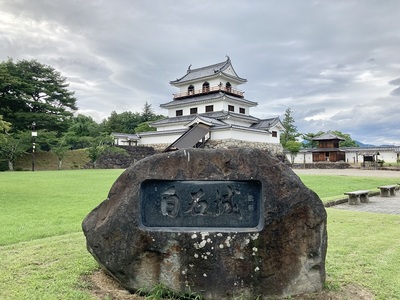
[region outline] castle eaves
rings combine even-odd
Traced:
[[[220,93],[212,93],[189,98],[187,98],[179,100],[174,100],[167,103],[163,104],[160,105],[161,108],[171,108],[176,107],[196,104],[205,102],[223,100],[223,96],[229,100],[246,105],[247,106],[253,107],[258,105],[258,103],[253,101],[247,100],[243,98],[240,98],[229,95],[222,92],[218,92]]]
[[[210,78],[218,76],[222,74],[237,81],[241,83],[247,82],[247,79],[241,78],[233,71],[236,76],[229,75],[223,72],[229,67],[230,67],[234,70],[231,64],[229,57],[226,61],[219,63],[199,68],[193,69],[192,70],[190,65],[186,74],[180,78],[169,82],[173,85],[178,85],[180,84],[198,80],[203,78],[204,79]]]

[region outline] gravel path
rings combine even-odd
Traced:
[[[330,175],[353,176],[363,176],[378,177],[395,178],[399,178],[399,185],[400,183],[400,171],[378,170],[371,170],[353,169],[348,169],[293,169],[294,173],[301,175],[301,174],[320,175]]]
[[[349,205],[348,202],[332,206],[331,208],[374,213],[393,214],[400,215],[400,191],[397,191],[397,195],[393,197],[384,197],[378,196],[370,197],[370,203],[362,203],[359,205]],[[400,184],[400,171],[376,170],[347,169],[293,169],[294,172],[299,175],[303,174],[318,175],[329,175],[352,176],[366,176],[386,178],[397,178],[399,179],[398,183]]]

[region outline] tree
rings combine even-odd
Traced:
[[[292,108],[287,108],[285,112],[284,117],[282,123],[285,130],[283,133],[280,137],[280,142],[285,149],[287,142],[292,141],[296,141],[296,139],[299,135],[298,130],[297,132],[297,127],[294,125],[295,121],[292,115],[293,113],[294,112],[290,109]]]
[[[72,148],[72,145],[68,145],[66,135],[67,134],[59,135],[55,132],[51,132],[39,131],[38,134],[37,144],[39,145],[41,150],[48,151],[54,153],[58,160],[57,162],[58,170],[61,170],[62,166],[63,160],[68,151]]]
[[[52,130],[60,132],[66,131],[69,125],[68,122],[73,116],[73,111],[77,110],[76,103],[76,99],[73,92],[68,90],[68,85],[65,78],[52,67],[42,64],[35,60],[23,60],[15,63],[11,58],[6,61],[0,63],[0,114],[2,114],[5,120],[13,124],[13,130],[27,130],[32,122],[36,122],[36,129],[43,129]]]
[[[0,145],[6,141],[6,134],[11,128],[11,123],[7,122],[3,120],[3,116],[1,114],[0,116]]]
[[[95,139],[99,137],[102,133],[102,126],[95,122],[92,117],[87,116],[80,114],[76,117],[72,118],[71,125],[68,130],[64,136],[66,144],[70,145],[71,149],[80,149],[90,147],[93,143]]]
[[[291,164],[293,164],[295,159],[295,158],[299,152],[301,148],[302,144],[302,143],[294,141],[288,141],[285,146],[286,150],[288,150],[290,154],[291,160]]]
[[[359,147],[359,145],[353,140],[349,134],[346,134],[336,130],[334,131],[330,131],[337,136],[341,137],[341,138],[345,139],[344,141],[340,141],[339,146],[342,147]]]
[[[147,103],[149,102],[146,101],[143,108],[141,116],[142,121],[141,123],[145,122],[152,121],[156,115],[155,115],[151,106],[152,105]]]
[[[135,128],[135,133],[143,132],[156,131],[156,128],[155,127],[151,127],[149,124],[149,122],[144,122],[140,124]]]
[[[114,132],[121,133],[128,133],[133,134],[133,133],[146,131],[145,128],[149,129],[148,131],[154,131],[155,128],[150,127],[149,123],[153,121],[160,120],[166,117],[162,115],[158,115],[154,114],[153,110],[150,103],[146,102],[141,113],[127,111],[120,113],[113,111],[109,117],[102,122],[103,129],[106,133],[110,134]],[[148,123],[146,125],[142,123]],[[140,128],[136,127],[140,126]]]
[[[66,143],[65,139],[60,139],[60,142],[54,147],[51,150],[56,156],[58,160],[58,170],[61,170],[63,161],[64,158],[70,148]]]
[[[102,124],[106,133],[111,134],[112,132],[127,133],[134,133],[136,128],[142,121],[141,115],[139,113],[125,112],[119,114],[113,111],[110,116],[105,120],[103,120]]]
[[[304,139],[303,143],[303,147],[306,148],[315,148],[318,146],[318,142],[313,140],[315,138],[323,134],[323,132],[319,131],[321,132],[315,133],[317,134],[312,133],[302,134],[302,138]]]
[[[12,171],[14,170],[14,164],[17,158],[21,156],[27,152],[31,148],[30,137],[29,132],[17,132],[19,133],[14,133],[7,136],[5,142],[0,144],[0,156],[8,161],[9,170]]]
[[[86,136],[95,137],[99,136],[101,131],[101,127],[92,117],[79,114],[79,115],[71,119],[71,126],[69,127],[68,132],[72,132],[77,136],[81,137]]]
[[[87,149],[89,158],[90,158],[93,168],[95,168],[97,163],[97,160],[103,155],[111,151],[112,146],[110,146],[112,142],[112,138],[109,136],[103,136],[95,139],[90,147]]]

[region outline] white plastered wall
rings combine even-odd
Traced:
[[[260,131],[242,130],[235,128],[226,128],[228,129],[213,131],[211,133],[211,139],[214,140],[235,139],[239,139],[245,141],[251,142],[270,143],[279,143],[279,139],[274,137],[266,131]]]

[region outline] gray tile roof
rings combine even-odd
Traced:
[[[276,118],[272,118],[259,120],[259,122],[252,125],[251,124],[251,128],[260,129],[268,129],[272,127],[277,124],[280,120],[279,117],[274,117]]]
[[[189,123],[194,120],[198,117],[204,118],[207,122],[217,126],[227,124],[222,121],[218,120],[217,115],[212,115],[208,113],[204,113],[206,114],[194,115],[189,115],[185,116],[173,117],[156,121],[152,123],[151,122],[151,126],[158,126],[174,124],[178,123],[178,124],[182,123],[184,124]]]
[[[204,122],[212,124],[213,126],[217,126],[226,125],[226,123],[222,121],[215,118],[212,118],[208,116],[204,115],[197,115],[197,116],[199,119],[204,121]],[[195,119],[194,117],[193,121]]]
[[[223,121],[228,118],[248,121],[254,124],[248,127],[248,128],[252,129],[265,130],[270,128],[280,122],[279,117],[261,120],[255,117],[247,115],[236,113],[224,111],[218,111],[216,112],[210,112],[201,114],[181,116],[177,117],[172,117],[156,121],[152,123],[151,122],[151,126],[159,126],[177,124],[186,124],[191,122],[197,118],[204,119],[205,122],[213,124],[214,127],[225,126],[229,126],[231,125]]]
[[[319,136],[312,139],[314,141],[327,140],[331,140],[335,139],[343,141],[346,140],[334,134],[330,131],[327,132]]]
[[[227,69],[230,65],[233,71],[233,67],[232,65],[229,57],[227,57],[227,60],[223,62],[203,67],[194,69],[191,69],[191,64],[189,67],[186,74],[182,77],[174,81],[170,81],[170,84],[177,84],[185,82],[187,82],[195,80],[202,78],[206,78],[216,76],[220,73]],[[238,76],[237,75],[235,71],[234,72],[237,76],[232,78],[242,82],[246,82],[247,80]],[[233,77],[232,76],[225,73],[224,74],[229,77]]]
[[[120,133],[112,132],[111,135],[112,136],[121,138],[125,138],[131,140],[138,140],[139,138],[140,137],[136,134]]]
[[[185,115],[187,116],[172,117],[155,121],[155,122],[150,123],[151,126],[158,126],[167,124],[178,123],[187,123],[193,120],[196,116],[197,115]]]
[[[228,116],[233,118],[245,120],[255,123],[257,123],[261,120],[253,116],[249,115],[242,114],[238,113],[231,112],[227,112]]]
[[[225,97],[236,102],[246,104],[244,105],[251,106],[256,106],[259,104],[256,102],[252,101],[242,98],[235,97],[224,93],[222,92],[219,92],[215,93],[210,93],[188,98],[174,100],[160,105],[161,108],[169,108],[182,105],[187,105],[204,102],[211,101],[215,101],[223,97]]]
[[[400,146],[371,146],[367,147],[343,147],[341,148],[347,152],[353,152],[351,151],[358,152],[368,153],[385,152],[393,152],[400,153]]]

